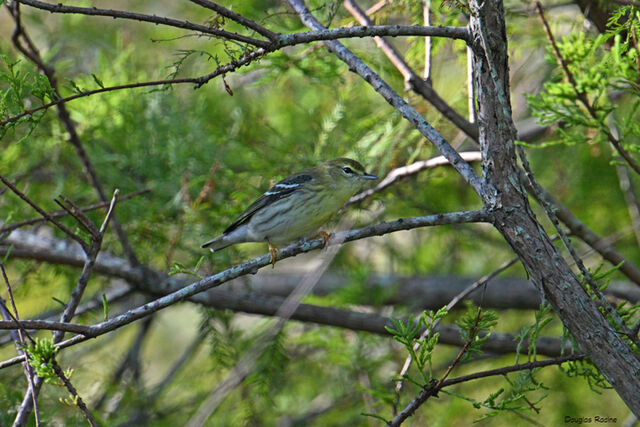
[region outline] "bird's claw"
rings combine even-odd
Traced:
[[[273,269],[275,266],[277,254],[279,254],[279,250],[276,247],[272,246],[269,242],[269,250],[272,267]]]
[[[318,238],[318,237],[322,238],[323,242],[323,243],[322,247],[325,248],[326,247],[328,242],[331,237],[331,234],[324,231],[321,231],[314,237]]]

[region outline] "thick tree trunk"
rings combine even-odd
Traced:
[[[483,153],[483,172],[485,180],[495,188],[495,206],[488,206],[493,214],[494,224],[519,256],[531,277],[580,346],[602,372],[621,397],[636,415],[640,415],[640,361],[618,333],[611,327],[594,302],[588,295],[538,222],[529,206],[526,192],[519,178],[514,142],[516,134],[511,115],[508,74],[507,41],[505,30],[503,6],[501,0],[471,0],[470,4],[472,11],[470,26],[472,34],[475,59],[475,76],[478,97],[479,137]]]

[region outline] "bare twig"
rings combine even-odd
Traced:
[[[92,235],[92,244],[87,254],[87,259],[84,265],[76,286],[72,292],[70,301],[66,306],[61,318],[61,322],[69,322],[73,317],[86,287],[102,244],[102,241],[106,227],[113,214],[113,209],[115,205],[119,192],[116,188],[113,195],[110,206],[100,229],[95,235]],[[58,330],[54,335],[54,342],[56,343],[60,341],[65,334]]]
[[[89,250],[87,243],[75,233],[51,216],[41,208],[27,196],[19,190],[7,179],[4,176],[0,175],[0,180],[19,197],[45,218],[45,219],[53,224],[62,231],[66,234],[72,239],[81,245],[85,251]]]
[[[568,362],[582,360],[587,356],[583,354],[575,354],[573,355],[561,356],[545,360],[523,363],[485,371],[478,372],[442,381],[441,383],[426,387],[419,394],[409,407],[406,408],[402,418],[398,417],[386,425],[397,426],[413,414],[418,407],[431,396],[435,396],[442,388],[477,379],[493,376],[503,376],[509,373],[518,371],[538,369],[543,367],[562,364]]]
[[[171,79],[166,79],[125,84],[101,88],[80,93],[65,98],[59,97],[55,100],[41,106],[26,110],[14,116],[12,116],[0,122],[0,127],[19,120],[24,117],[32,115],[40,111],[81,98],[107,92],[137,88],[169,85],[186,83],[193,84],[198,88],[209,82],[212,78],[228,73],[248,64],[264,56],[268,52],[262,49],[258,49],[247,54],[224,65],[219,66],[212,72],[206,75],[198,77]]]
[[[0,121],[0,128],[43,110],[81,98],[107,92],[137,88],[189,83],[194,84],[196,89],[201,87],[214,78],[225,74],[247,65],[269,53],[284,47],[329,39],[383,35],[391,36],[410,35],[423,35],[427,34],[446,37],[452,35],[461,38],[465,37],[464,28],[452,27],[385,26],[376,26],[372,27],[360,27],[342,28],[281,35],[276,42],[270,44],[268,48],[259,48],[216,68],[213,72],[202,76],[173,79],[166,79],[125,84],[101,88],[80,93],[64,98],[58,95],[55,100],[40,106],[29,109]],[[437,105],[437,98],[432,97],[432,102]],[[26,55],[30,57],[34,56],[27,51]],[[440,99],[441,103],[447,104]],[[429,93],[433,93],[432,88]]]
[[[20,320],[20,325],[26,330],[30,329],[33,330],[43,330],[60,331],[78,334],[89,334],[91,331],[90,326],[65,322],[59,322],[47,320]],[[4,320],[0,322],[0,330],[14,330],[16,326],[14,321]]]
[[[78,206],[72,201],[63,195],[59,195],[57,199],[53,199],[60,207],[76,220],[81,227],[93,237],[94,237],[99,233],[97,228],[84,212],[82,212]]]
[[[34,380],[35,374],[29,362],[29,354],[24,350],[26,345],[25,339],[23,335],[23,327],[18,320],[19,316],[10,283],[3,264],[0,262],[0,267],[2,274],[12,306],[14,314],[12,315],[6,307],[4,300],[0,296],[0,309],[6,322],[9,321],[15,326],[16,324],[19,328],[15,329],[16,332],[17,340],[15,340],[18,353],[24,357],[23,367],[25,372],[31,393],[32,404],[34,409],[35,422],[36,426],[40,426],[40,419],[36,393],[34,391]]]
[[[0,234],[7,233],[22,227],[37,224],[48,220],[45,218],[39,217],[26,220],[0,227]],[[87,212],[109,206],[111,201],[106,202],[101,202],[79,208],[80,212]],[[119,202],[125,201],[142,194],[145,194],[151,191],[150,189],[144,189],[119,197]],[[64,210],[62,211],[54,212],[47,214],[52,218],[62,218],[68,215],[68,211]]]
[[[443,156],[439,156],[426,160],[418,161],[406,166],[396,168],[392,170],[374,187],[364,191],[352,197],[345,205],[345,207],[354,204],[362,202],[366,198],[385,189],[400,180],[407,177],[418,173],[424,170],[439,166],[450,165],[449,161]],[[481,153],[478,151],[472,151],[470,152],[464,152],[458,153],[465,162],[476,162],[481,160]]]
[[[431,37],[426,36],[424,40],[425,44],[425,51],[424,70],[423,77],[426,82],[430,85],[432,85],[431,72],[432,52]],[[431,6],[430,4],[430,0],[422,0],[423,18],[423,26],[430,26],[430,10]]]

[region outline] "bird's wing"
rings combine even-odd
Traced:
[[[249,206],[239,217],[234,220],[226,230],[224,230],[223,234],[229,233],[247,221],[260,209],[290,195],[304,184],[314,178],[303,170],[282,180],[272,187]]]

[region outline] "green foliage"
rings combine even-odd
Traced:
[[[474,356],[482,353],[481,347],[483,342],[489,338],[491,329],[497,324],[498,318],[497,313],[489,310],[484,310],[479,307],[475,307],[468,305],[467,310],[461,318],[455,322],[461,329],[460,334],[464,342],[468,344],[466,351],[461,360],[465,361],[470,359]]]
[[[542,331],[553,319],[553,313],[550,304],[543,304],[535,314],[534,324],[525,326],[516,337],[519,341],[516,356],[516,364],[521,353],[521,347],[526,341],[528,345],[528,361],[535,360],[537,355],[537,341]]]
[[[38,104],[44,104],[55,99],[54,93],[46,76],[36,72],[22,61],[18,59],[14,60],[6,54],[0,54],[0,101],[0,118],[4,120],[21,113],[25,110],[29,109],[31,104],[37,100]],[[28,137],[35,128],[44,112],[39,112],[32,115],[27,115],[0,128],[0,140],[5,137],[9,130],[24,122],[28,123],[28,132],[19,140],[21,141]]]
[[[54,383],[58,381],[58,378],[53,368],[54,358],[60,348],[54,347],[53,340],[45,338],[43,339],[36,338],[34,344],[25,345],[25,350],[29,356],[29,364],[32,368],[37,376],[49,383]]]
[[[480,409],[484,408],[489,410],[474,420],[474,422],[479,422],[505,414],[507,412],[532,412],[536,414],[539,412],[535,406],[548,396],[545,392],[533,400],[528,399],[527,393],[531,394],[533,392],[543,388],[542,383],[537,387],[529,387],[524,390],[518,381],[514,384],[506,375],[505,380],[511,385],[511,389],[507,392],[504,388],[500,388],[496,391],[490,394],[482,401],[471,398],[458,393],[449,391],[445,389],[443,393],[453,396],[466,401],[470,402],[475,409]],[[530,372],[519,374],[519,379],[523,376],[531,376]]]
[[[612,388],[604,376],[597,367],[596,367],[588,360],[567,362],[567,367],[560,366],[560,368],[569,378],[577,377],[581,377],[585,379],[593,392],[600,394],[603,389],[610,389]]]
[[[393,325],[384,327],[393,337],[397,341],[403,345],[412,359],[412,363],[416,366],[422,378],[420,382],[414,380],[406,374],[404,378],[420,386],[424,386],[430,383],[433,378],[432,365],[432,354],[435,349],[440,333],[434,332],[435,322],[443,318],[448,314],[446,308],[441,308],[437,312],[429,311],[424,312],[416,323],[410,318],[406,323],[401,320],[391,319]]]
[[[168,274],[170,275],[181,274],[179,273],[185,274],[192,275],[198,278],[203,278],[196,272],[198,272],[205,258],[204,256],[201,256],[196,263],[196,265],[190,269],[186,267],[182,264],[178,262],[174,262],[173,266],[170,269]]]
[[[544,89],[539,95],[526,95],[530,108],[541,124],[549,126],[561,122],[556,138],[547,143],[579,144],[608,142],[612,138],[617,138],[628,151],[637,152],[639,148],[635,142],[640,136],[638,109],[640,102],[638,80],[640,76],[640,52],[635,42],[640,34],[637,22],[638,11],[630,6],[621,8],[611,16],[609,31],[596,37],[581,32],[571,33],[556,44],[567,69],[559,66],[554,80],[544,83]],[[560,61],[550,46],[549,62]],[[620,97],[629,98],[628,102],[619,102]]]

